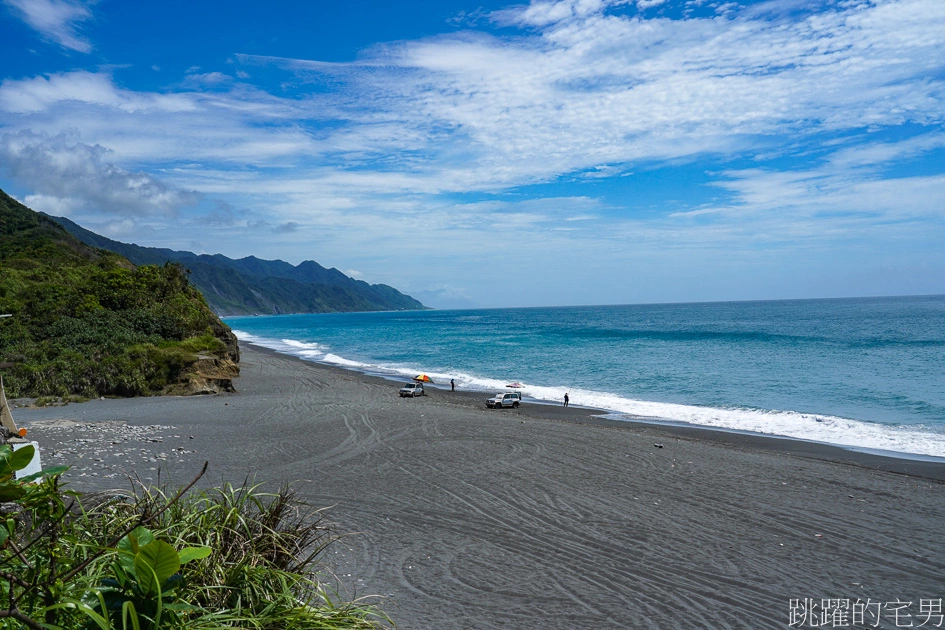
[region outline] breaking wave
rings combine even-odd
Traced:
[[[847,418],[786,410],[769,410],[738,407],[713,407],[638,400],[610,392],[524,382],[520,390],[525,398],[537,402],[554,404],[561,402],[565,393],[569,394],[571,404],[608,411],[612,417],[681,423],[702,427],[747,432],[819,442],[852,448],[945,458],[945,434],[922,425],[890,425]],[[469,391],[494,392],[507,389],[507,381],[460,372],[440,372],[428,370],[423,365],[385,365],[351,360],[332,353],[324,345],[287,339],[269,339],[238,330],[233,330],[240,340],[298,357],[394,379],[409,378],[424,372],[441,386],[454,379],[458,388]]]

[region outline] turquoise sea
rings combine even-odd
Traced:
[[[422,371],[447,388],[452,377],[460,389],[493,393],[520,381],[526,401],[559,403],[567,391],[573,404],[609,410],[614,417],[643,416],[656,420],[814,440],[848,447],[945,458],[945,296],[500,309],[232,317],[225,319],[240,339],[307,359],[404,381]]]

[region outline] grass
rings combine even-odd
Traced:
[[[252,628],[270,630],[284,629],[375,628],[390,621],[374,607],[363,601],[346,602],[319,578],[318,558],[335,539],[321,512],[299,500],[295,491],[286,484],[274,493],[263,492],[260,486],[245,483],[240,486],[226,485],[188,495],[165,511],[150,527],[156,537],[166,541],[176,548],[205,546],[214,550],[207,559],[187,565],[181,575],[188,585],[188,602],[204,612],[189,619],[188,627]],[[132,503],[112,503],[106,510],[115,521],[158,512],[168,503],[166,489],[148,488],[141,491]]]
[[[81,630],[88,628],[158,630],[183,629],[310,630],[375,629],[394,625],[370,600],[347,601],[322,580],[318,558],[336,538],[320,511],[307,506],[287,484],[275,492],[264,492],[260,485],[242,484],[186,493],[181,498],[163,488],[141,486],[135,495],[90,495],[56,490],[66,511],[59,517],[38,518],[35,509],[32,527],[24,520],[15,531],[32,533],[6,546],[0,562],[3,577],[0,581],[0,596],[13,601],[14,595],[23,592],[21,580],[42,582],[56,564],[59,575],[72,575],[36,591],[37,596],[17,597],[19,609],[32,620],[46,619],[46,624],[25,625],[0,613],[0,628],[40,627]],[[208,547],[211,555],[180,565],[173,592],[165,592],[164,615],[145,612],[132,623],[119,612],[104,613],[107,600],[115,594],[115,577],[120,571],[121,553],[113,542],[144,521],[153,536],[179,550]],[[139,603],[139,612],[148,610]]]

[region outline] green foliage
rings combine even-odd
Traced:
[[[135,267],[117,255],[83,245],[55,223],[0,193],[0,313],[14,313],[14,318],[0,320],[0,360],[18,364],[3,375],[10,396],[90,397],[147,395],[161,392],[164,387],[178,380],[201,351],[220,357],[227,356],[227,345],[218,338],[230,332],[208,308],[201,294],[190,285],[186,271],[178,264]]]
[[[0,448],[0,501],[12,503],[18,507],[15,513],[0,514],[0,579],[6,580],[5,584],[0,581],[0,595],[9,608],[0,612],[0,627],[40,627],[20,608],[37,609],[53,602],[61,586],[55,581],[48,583],[41,578],[51,571],[57,572],[56,555],[61,542],[54,524],[61,522],[67,511],[64,496],[57,489],[58,478],[67,467],[55,467],[18,479],[15,473],[26,468],[34,457],[34,447],[28,444],[15,451],[9,444],[2,444]],[[2,625],[8,618],[18,621],[16,626]]]
[[[21,498],[26,492],[25,486],[13,480],[17,471],[24,469],[34,457],[34,449],[33,445],[26,445],[15,452],[10,445],[3,444],[0,448],[0,502],[13,501]],[[4,528],[0,527],[0,537],[5,541],[7,532]]]
[[[228,485],[192,494],[170,506],[151,526],[153,533],[181,550],[182,559],[187,549],[213,549],[206,561],[193,563],[180,572],[188,584],[189,602],[207,613],[202,619],[222,623],[227,627],[273,629],[373,628],[381,618],[372,608],[354,603],[344,603],[319,580],[315,572],[317,559],[333,539],[319,512],[299,501],[291,487],[285,485],[276,493],[262,492],[260,487],[246,484],[236,487]],[[139,495],[136,509],[145,513],[155,513],[168,503],[167,493],[159,489],[151,489]]]
[[[184,490],[169,498],[162,489],[149,489],[134,497],[114,497],[97,503],[78,493],[61,491],[57,481],[64,468],[49,469],[28,479],[14,480],[12,473],[23,468],[33,455],[25,447],[14,454],[8,445],[0,447],[0,488],[16,487],[14,511],[0,516],[0,628],[129,630],[253,628],[269,630],[283,629],[376,628],[388,620],[369,605],[340,601],[319,581],[314,561],[330,540],[317,512],[305,510],[287,486],[274,495],[261,493],[257,487],[223,488],[185,496]]]
[[[160,347],[177,347],[184,351],[195,355],[201,353],[208,353],[218,355],[226,351],[226,345],[219,339],[210,333],[190,338],[178,343],[172,342],[163,342]]]
[[[182,566],[188,562],[205,558],[213,551],[207,547],[188,547],[179,551],[166,542],[155,538],[150,530],[139,525],[118,542],[116,558],[111,565],[112,577],[103,578],[98,588],[86,594],[85,599],[91,610],[105,619],[124,616],[133,618],[139,628],[158,628],[163,620],[165,625],[173,627],[180,626],[183,620],[178,612],[198,610],[197,608],[179,600],[186,584],[179,572]]]

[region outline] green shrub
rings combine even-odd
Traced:
[[[216,356],[226,356],[226,345],[208,331],[214,318],[198,295],[187,285],[185,273],[177,266],[139,268],[132,271],[120,268],[78,276],[85,281],[81,286],[35,285],[21,276],[5,277],[6,268],[0,265],[0,310],[16,313],[14,318],[0,321],[0,360],[18,363],[5,379],[10,396],[130,396],[155,394],[180,377],[186,366],[196,360],[198,353],[208,352]],[[165,303],[153,301],[163,296]]]
[[[184,340],[179,343],[179,347],[187,351],[195,354],[203,352],[207,352],[215,354],[220,354],[226,351],[226,347],[224,343],[210,332]],[[168,345],[174,342],[163,342]]]
[[[273,495],[262,492],[258,486],[225,487],[187,495],[184,488],[172,496],[160,488],[145,489],[134,496],[95,497],[61,490],[58,478],[65,468],[48,469],[28,480],[14,480],[14,471],[23,469],[32,457],[31,446],[15,452],[7,445],[0,446],[0,499],[14,510],[0,516],[0,628],[83,630],[91,628],[131,630],[226,628],[283,629],[376,628],[390,621],[370,604],[343,601],[317,577],[317,558],[333,538],[317,511],[306,508],[287,485]]]
[[[0,362],[16,362],[17,366],[3,375],[10,396],[126,396],[158,393],[182,373],[181,361],[202,351],[224,356],[227,349],[223,341],[207,339],[209,330],[225,336],[229,331],[208,308],[201,294],[190,285],[186,271],[178,264],[135,267],[120,256],[86,246],[67,233],[58,224],[26,208],[0,191],[0,313],[14,313],[14,318],[0,320]],[[145,346],[161,349],[142,351]]]

